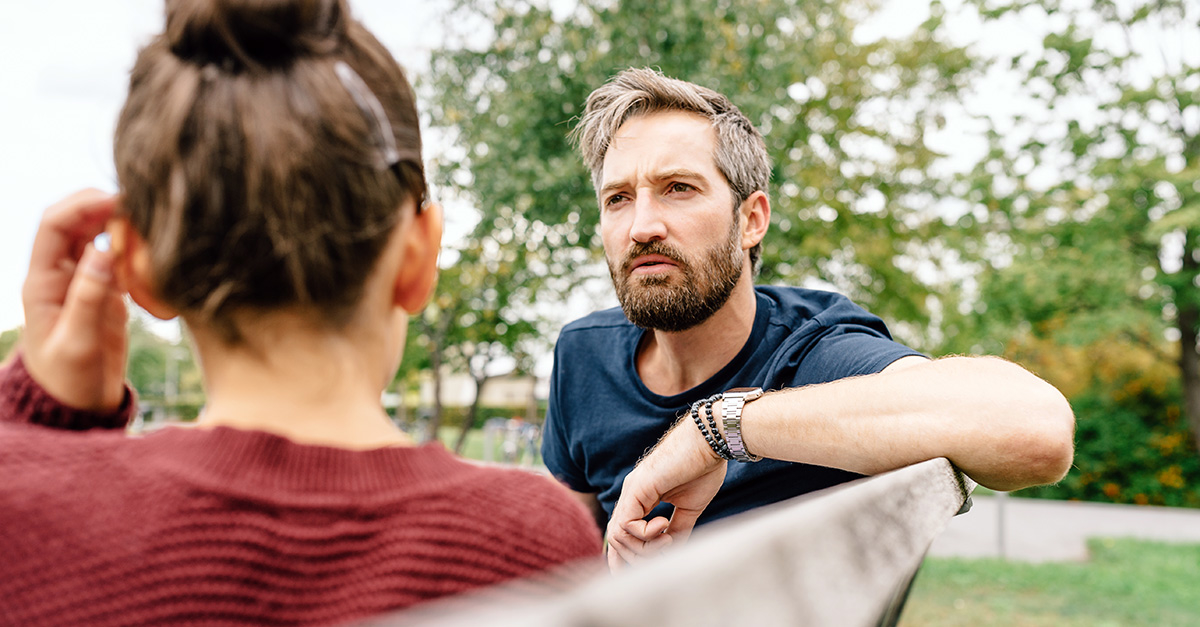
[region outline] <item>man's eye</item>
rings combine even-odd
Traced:
[[[693,189],[690,185],[682,183],[673,183],[670,187],[670,191],[677,193],[682,193],[690,191]]]
[[[622,194],[615,194],[617,195],[610,196],[605,202],[606,205],[613,205],[624,200],[625,196]]]

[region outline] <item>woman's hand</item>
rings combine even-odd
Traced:
[[[91,241],[103,232],[117,205],[117,197],[94,189],[74,193],[46,210],[34,241],[29,269],[23,289],[25,328],[21,342],[23,359],[27,370],[36,382],[59,402],[74,408],[93,411],[111,411],[119,407],[125,395],[124,376],[127,346],[127,312],[122,293],[113,274],[113,252],[97,250]]]

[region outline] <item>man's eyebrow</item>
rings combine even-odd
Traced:
[[[601,197],[612,191],[623,188],[627,186],[627,182],[623,180],[618,180],[605,184],[600,190],[598,194]]]
[[[650,179],[657,182],[660,181],[674,179],[685,179],[707,181],[707,178],[701,173],[685,168],[678,168],[657,172],[651,175]],[[608,193],[628,186],[628,182],[624,180],[617,180],[606,184],[601,188],[598,195],[602,197]]]
[[[703,181],[707,180],[705,176],[698,172],[684,168],[673,169],[655,173],[652,177],[653,180],[658,181],[673,179],[698,179]]]

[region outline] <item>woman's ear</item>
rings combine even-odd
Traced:
[[[117,216],[110,219],[107,228],[110,238],[111,249],[115,258],[114,269],[119,284],[139,306],[156,318],[167,321],[177,316],[178,312],[160,299],[156,293],[151,261],[148,246],[145,241],[124,216]]]
[[[422,310],[428,302],[437,283],[438,269],[437,261],[441,246],[443,227],[443,214],[441,206],[435,203],[428,203],[416,213],[403,236],[404,250],[394,286],[394,303],[410,314],[415,314]]]

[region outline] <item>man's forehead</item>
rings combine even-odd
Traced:
[[[670,111],[637,116],[625,122],[615,134],[606,153],[602,172],[606,184],[611,179],[634,174],[644,175],[674,172],[691,172],[697,175],[710,176],[717,173],[715,159],[716,133],[708,119],[690,112]]]
[[[699,114],[676,110],[666,110],[637,115],[628,119],[618,128],[609,144],[609,151],[627,149],[630,144],[641,139],[653,140],[658,138],[671,137],[696,141],[710,141],[715,144],[716,135],[714,127],[709,119]]]

